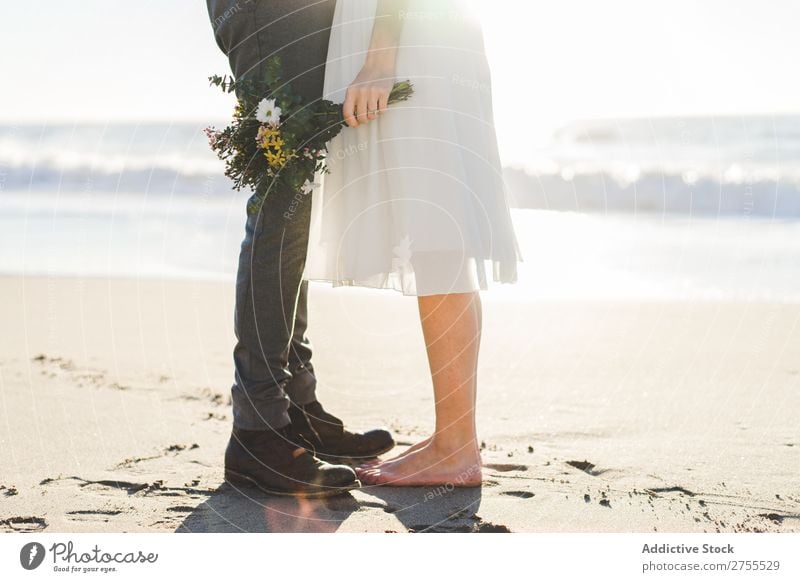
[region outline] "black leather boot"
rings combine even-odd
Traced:
[[[289,415],[292,421],[292,430],[295,434],[309,442],[314,447],[315,455],[323,459],[367,459],[375,457],[392,449],[395,443],[390,433],[383,429],[375,429],[362,433],[355,433],[345,429],[341,420],[324,410],[320,402],[316,401],[300,407],[292,402],[289,409]]]
[[[225,480],[234,486],[253,486],[272,495],[307,497],[325,497],[343,493],[360,485],[355,473],[349,466],[334,465],[321,461],[303,447],[289,427],[276,431],[271,429],[254,431],[238,429],[234,427],[225,454]]]

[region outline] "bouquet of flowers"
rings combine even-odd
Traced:
[[[265,75],[257,81],[251,78],[235,81],[229,76],[213,76],[209,78],[210,84],[230,93],[236,91],[237,101],[232,123],[220,131],[210,127],[205,130],[211,148],[225,164],[225,175],[232,179],[235,190],[250,187],[255,193],[248,205],[248,212],[257,212],[271,188],[285,187],[293,191],[310,191],[311,185],[308,178],[318,171],[325,171],[326,144],[337,135],[345,126],[341,105],[327,100],[319,100],[313,103],[303,103],[301,98],[293,94],[289,85],[281,79],[281,62],[277,56],[267,62]],[[410,98],[414,89],[409,81],[395,83],[388,101],[390,105]]]

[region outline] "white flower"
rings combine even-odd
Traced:
[[[315,187],[320,186],[320,184],[315,182],[311,182],[311,181],[307,179],[301,188],[301,191],[306,195],[311,194],[313,191]]]
[[[259,122],[274,126],[279,125],[280,121],[281,109],[276,104],[274,99],[265,99],[260,100],[256,112],[256,118]]]

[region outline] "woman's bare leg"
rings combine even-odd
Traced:
[[[477,367],[481,330],[481,306],[479,293],[463,293],[418,297],[419,309],[433,383],[436,415],[435,431],[431,437],[400,456],[359,469],[359,475],[365,484],[405,485],[479,485],[481,480],[480,457],[475,426],[475,407]]]

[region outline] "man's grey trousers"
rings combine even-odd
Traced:
[[[308,285],[302,278],[306,258],[312,197],[297,192],[272,189],[260,213],[248,215],[239,260],[236,284],[235,330],[237,341],[234,351],[235,379],[232,389],[233,423],[235,427],[252,430],[283,427],[289,423],[288,409],[290,401],[302,405],[314,401],[316,383],[311,362],[311,346],[306,335]],[[216,42],[228,58],[235,80],[262,74],[268,58],[276,54],[282,58],[284,79],[290,81],[293,91],[307,102],[321,99],[330,30],[336,0],[206,0]]]

